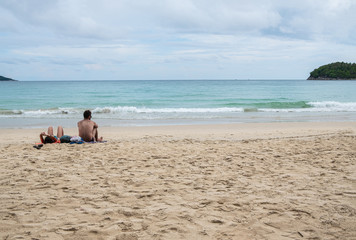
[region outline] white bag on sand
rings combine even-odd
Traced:
[[[74,136],[69,140],[72,142],[81,142],[84,140],[80,137],[78,136]]]

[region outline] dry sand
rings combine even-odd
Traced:
[[[87,144],[57,144],[45,145],[40,151],[32,147],[42,129],[0,129],[0,238],[5,239],[356,239],[356,123],[286,123],[149,127],[101,128],[101,133],[108,141],[107,143]],[[76,129],[64,129],[67,134],[76,135]]]

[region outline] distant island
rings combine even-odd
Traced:
[[[356,80],[356,63],[335,62],[330,64],[324,65],[316,69],[311,72],[309,78],[306,80]]]
[[[16,81],[16,80],[9,78],[1,76],[0,77],[0,81]]]

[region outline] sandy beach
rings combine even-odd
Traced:
[[[0,129],[0,239],[303,239],[356,239],[356,122],[322,122],[318,123],[266,123],[141,127],[117,127],[99,128],[100,134],[106,139],[107,143],[85,144],[49,144],[38,150],[32,147],[39,139],[38,134],[46,129]],[[77,135],[77,129],[65,129],[65,134]]]

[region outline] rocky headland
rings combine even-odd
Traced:
[[[18,81],[16,80],[2,76],[0,76],[0,81]]]
[[[356,64],[354,63],[335,62],[330,64],[324,65],[318,68],[313,70],[307,80],[356,80]]]

